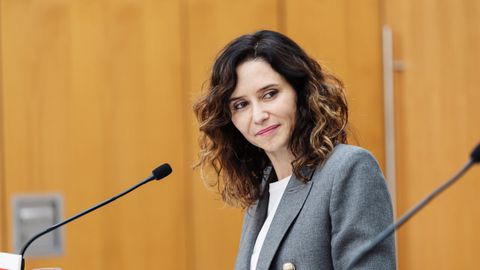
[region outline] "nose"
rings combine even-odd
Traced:
[[[266,120],[267,120],[269,116],[268,112],[264,109],[264,107],[259,104],[254,104],[252,107],[252,114],[253,120],[255,124],[261,124]]]

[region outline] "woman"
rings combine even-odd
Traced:
[[[347,131],[348,109],[342,82],[324,70],[293,41],[280,33],[265,30],[236,38],[222,50],[213,67],[209,89],[194,105],[194,110],[200,124],[200,156],[197,168],[213,167],[217,177],[216,184],[225,203],[246,208],[239,251],[235,269],[344,269],[362,244],[371,239],[392,222],[392,211],[390,199],[382,174],[375,160],[369,152],[358,147],[347,145]],[[395,269],[395,249],[394,238],[390,237],[356,264],[354,269]]]

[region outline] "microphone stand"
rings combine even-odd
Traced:
[[[389,226],[372,240],[361,247],[359,251],[353,258],[348,265],[347,270],[352,268],[362,258],[382,241],[392,234],[393,232],[401,226],[425,206],[432,200],[449,187],[459,179],[476,163],[480,162],[480,144],[475,147],[471,154],[469,161],[451,178],[445,182],[441,185],[425,198],[422,200],[414,207],[410,210],[397,221]]]
[[[172,171],[171,167],[167,164],[163,164],[154,170],[150,176],[139,183],[120,193],[102,202],[67,219],[61,222],[56,224],[41,232],[32,237],[23,247],[20,253],[22,260],[21,270],[24,270],[25,262],[24,255],[27,249],[35,240],[44,235],[56,229],[77,219],[89,213],[94,211],[99,208],[114,201],[123,196],[131,192],[141,186],[155,179],[158,180],[165,177],[171,173]]]

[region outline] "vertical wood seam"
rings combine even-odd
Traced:
[[[194,210],[192,202],[193,195],[192,185],[187,181],[193,178],[193,173],[191,169],[192,157],[191,132],[191,121],[192,123],[190,100],[191,100],[190,81],[191,72],[189,66],[190,62],[189,59],[190,55],[189,50],[189,23],[188,0],[182,0],[179,2],[180,8],[179,12],[180,30],[180,67],[179,71],[181,75],[180,87],[183,99],[188,102],[184,102],[182,125],[183,125],[184,139],[184,145],[183,149],[184,161],[186,164],[185,169],[186,169],[184,182],[184,202],[185,236],[184,240],[185,252],[185,265],[186,269],[193,270],[197,269],[196,267],[194,246],[195,238],[193,227],[193,212]]]
[[[277,7],[278,5],[277,12],[278,12],[277,17],[277,26],[280,32],[285,33],[286,33],[287,29],[286,28],[287,23],[286,20],[286,5],[285,1],[287,0],[277,0]]]
[[[6,201],[7,201],[6,196],[5,172],[5,168],[4,147],[4,109],[3,105],[4,95],[3,67],[3,42],[2,28],[3,22],[2,9],[2,5],[0,2],[0,250],[6,250],[6,240],[7,236],[6,225]]]
[[[7,206],[7,199],[5,175],[5,147],[4,132],[4,109],[3,105],[4,97],[3,65],[3,33],[2,28],[3,24],[2,7],[2,3],[0,3],[0,250],[6,250],[7,245],[6,214],[8,212],[6,208]]]

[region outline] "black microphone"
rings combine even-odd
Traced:
[[[353,258],[348,265],[347,270],[352,268],[362,258],[367,254],[381,242],[391,235],[393,232],[401,226],[415,214],[425,206],[432,200],[441,193],[445,190],[465,174],[475,163],[480,163],[480,144],[478,144],[471,153],[469,161],[451,178],[445,182],[441,185],[409,211],[405,214],[396,222],[392,224],[379,234],[372,240],[361,247],[357,253]]]
[[[39,233],[34,236],[25,244],[21,250],[20,254],[22,258],[22,263],[21,270],[24,270],[25,262],[24,255],[27,249],[35,240],[44,235],[58,228],[79,218],[105,205],[110,203],[123,196],[127,194],[141,186],[153,180],[159,180],[169,175],[173,171],[169,164],[166,163],[161,165],[152,171],[152,175],[121,193],[118,194],[113,197],[102,202],[88,209],[83,211],[72,217],[71,217],[64,221],[54,225]]]

